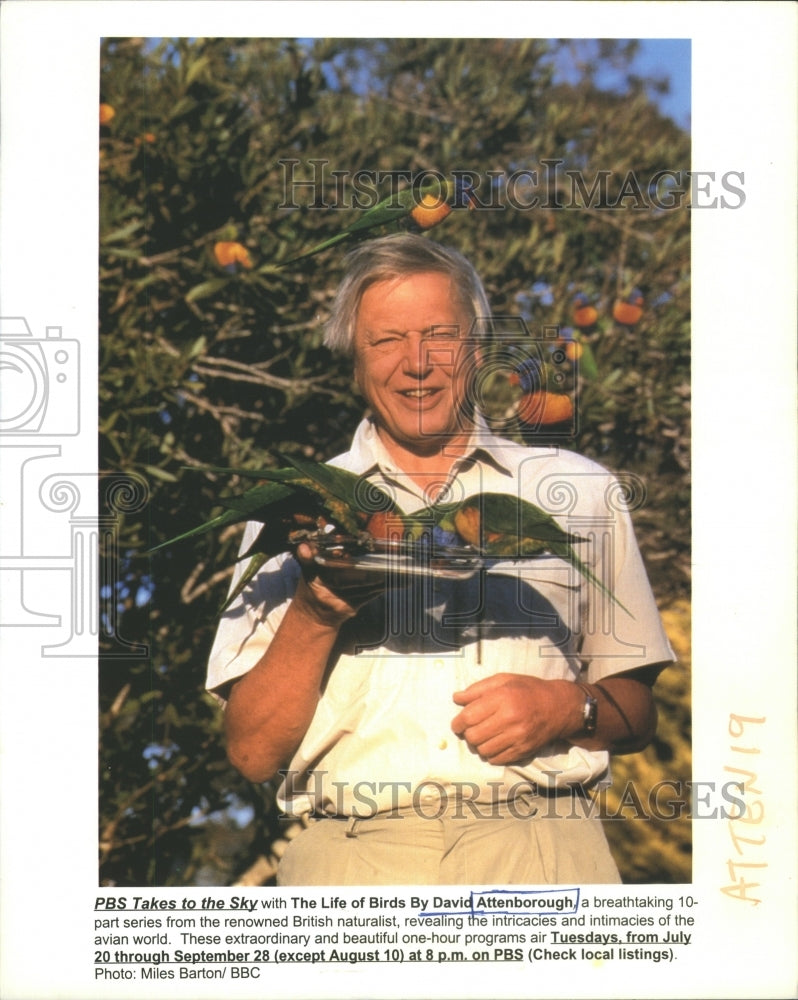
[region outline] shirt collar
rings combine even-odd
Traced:
[[[512,477],[518,464],[518,450],[520,446],[514,442],[496,435],[490,428],[481,412],[477,411],[475,415],[475,428],[464,457],[472,457],[477,460],[485,460],[499,471]]]
[[[465,452],[458,460],[457,465],[461,466],[470,460],[474,462],[486,462],[502,473],[512,476],[518,463],[517,451],[520,446],[509,440],[500,437],[492,432],[482,416],[478,415],[475,428]],[[352,471],[361,474],[367,474],[377,469],[387,472],[401,472],[392,460],[379,437],[375,424],[371,418],[367,417],[362,420],[356,430],[349,455]]]

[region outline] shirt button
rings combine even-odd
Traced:
[[[444,665],[444,661],[441,659],[436,659],[434,662],[434,667],[437,668],[442,668]]]
[[[439,742],[438,746],[440,750],[446,750],[448,746],[448,741],[444,738]]]

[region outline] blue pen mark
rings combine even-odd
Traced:
[[[463,909],[442,908],[424,909],[419,913],[419,917],[456,916],[507,916],[534,913],[540,915],[564,915],[576,913],[579,907],[581,890],[577,888],[558,888],[552,889],[526,890],[499,889],[472,890],[468,898],[468,906]],[[444,897],[435,896],[432,901],[434,905],[440,902],[444,904],[450,903],[461,904],[466,902],[465,896],[458,900],[451,900]]]

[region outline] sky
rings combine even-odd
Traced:
[[[649,96],[659,107],[662,113],[670,117],[681,127],[689,130],[691,122],[691,42],[689,38],[637,38],[639,47],[630,67],[630,71],[640,76],[666,77],[668,84],[668,93],[649,92]],[[606,60],[596,77],[597,84],[603,89],[624,91],[625,87],[625,71],[614,68]],[[573,81],[578,75],[574,62],[569,58],[568,50],[563,50],[558,61],[555,82]],[[581,46],[592,47],[596,44],[594,39],[579,39],[576,44]],[[153,37],[148,44],[151,48],[159,42],[161,38]],[[301,38],[300,41],[311,43],[312,38]]]
[[[650,91],[649,95],[664,114],[671,118],[682,128],[689,129],[691,122],[691,42],[689,38],[675,39],[648,38],[638,39],[639,49],[630,66],[630,71],[640,76],[665,77],[668,81],[669,93],[661,94]],[[625,87],[625,72],[614,68],[606,60],[596,76],[596,83],[602,89],[623,91]],[[565,50],[558,61],[555,80],[565,82],[573,81],[578,71]],[[580,40],[578,45],[591,46],[596,45],[592,40]]]
[[[643,73],[666,73],[670,83],[670,93],[656,98],[663,112],[673,118],[676,123],[685,128],[689,127],[691,114],[691,43],[689,39],[646,39],[641,41],[641,50],[635,62]]]

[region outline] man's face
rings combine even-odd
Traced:
[[[362,296],[356,322],[354,342],[356,379],[359,387],[371,409],[383,437],[415,453],[432,454],[465,433],[463,423],[466,418],[462,411],[468,375],[461,352],[469,349],[464,342],[470,327],[470,316],[447,275],[431,272],[373,283]]]

